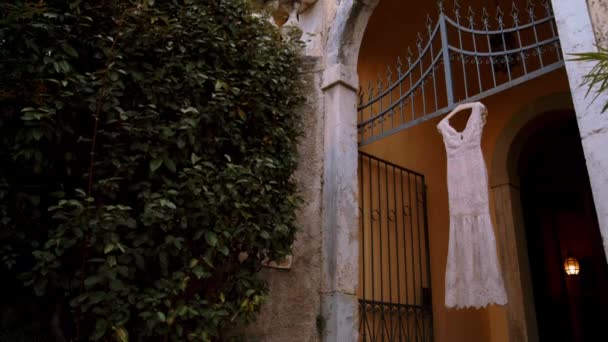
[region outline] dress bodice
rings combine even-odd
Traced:
[[[486,119],[487,112],[485,106],[478,102],[473,108],[465,127],[462,132],[458,132],[452,127],[447,119],[441,120],[437,126],[444,139],[446,146],[446,150],[450,156],[459,150],[479,147],[481,142],[481,138]]]

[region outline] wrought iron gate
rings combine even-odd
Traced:
[[[361,341],[404,341],[429,342],[433,340],[429,251],[426,206],[426,189],[424,176],[420,174],[362,152],[359,152],[360,255],[360,282],[359,292],[360,324],[359,329]]]
[[[470,7],[465,11],[461,9],[460,1],[456,0],[453,10],[444,9],[444,2],[439,0],[439,18],[435,24],[428,15],[424,36],[419,33],[414,53],[409,48],[405,66],[399,58],[394,72],[389,66],[385,77],[378,76],[376,84],[370,83],[366,90],[360,90],[360,104],[358,108],[358,131],[360,144],[364,145],[448,112],[461,102],[478,100],[543,75],[564,66],[554,17],[549,0],[542,0],[538,6],[531,0],[515,0],[507,16],[498,6],[493,17],[484,7],[479,15]],[[516,4],[525,2],[525,8],[520,11]]]

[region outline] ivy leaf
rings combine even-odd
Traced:
[[[73,47],[68,44],[62,44],[61,46],[62,50],[72,57],[78,57],[78,53]]]
[[[215,92],[223,90],[228,89],[228,84],[221,80],[217,80],[215,84]]]
[[[206,256],[204,257],[203,258],[203,259],[208,266],[212,268],[214,267],[213,264],[213,262],[209,259],[210,258]]]
[[[90,287],[100,282],[100,278],[97,276],[93,275],[88,277],[87,277],[84,282],[84,285],[88,287]]]
[[[111,252],[114,248],[114,244],[110,243],[108,243],[104,248],[104,254],[107,254]]]
[[[107,327],[107,321],[104,319],[97,319],[95,326],[95,329],[93,334],[91,337],[92,340],[99,340],[105,334]]]
[[[244,121],[245,119],[246,121],[246,117],[247,117],[245,112],[240,108],[237,109],[239,117]]]
[[[164,164],[170,171],[175,172],[176,172],[176,166],[174,162],[171,158],[166,157],[164,160]]]
[[[200,265],[195,267],[194,267],[192,271],[198,279],[201,279],[205,273],[202,267]]]
[[[171,209],[175,209],[177,208],[175,204],[172,202],[166,199],[163,198],[159,200],[161,206],[170,208]]]
[[[200,112],[195,108],[193,107],[186,107],[188,108],[183,108],[179,110],[184,114],[192,113],[197,114]]]
[[[109,266],[112,267],[116,266],[117,263],[116,258],[116,257],[112,255],[107,258],[107,259]]]
[[[118,342],[129,342],[129,335],[127,331],[124,327],[119,327],[115,329],[116,337],[116,338]]]
[[[194,153],[192,153],[191,156],[191,162],[193,165],[198,163],[202,158],[198,156]]]
[[[214,232],[213,232],[210,231],[205,233],[205,238],[207,242],[211,247],[215,247],[216,246],[218,241],[217,236]]]
[[[156,158],[150,162],[150,171],[154,172],[155,171],[162,165],[163,161],[162,159],[158,158]]]

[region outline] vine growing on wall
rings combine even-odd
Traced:
[[[124,0],[14,1],[0,3],[0,224],[0,254],[4,282],[25,285],[47,307],[40,330],[50,325],[49,333],[59,340],[221,341],[228,326],[253,319],[268,290],[258,275],[263,259],[278,259],[288,254],[296,231],[294,212],[300,202],[293,176],[297,161],[296,142],[301,130],[296,108],[302,101],[297,42],[281,34],[267,20],[254,15],[249,0],[190,0],[174,1]]]

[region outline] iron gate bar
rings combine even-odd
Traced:
[[[425,246],[427,266],[428,282],[428,286],[426,290],[427,294],[423,292],[423,303],[422,305],[430,310],[431,319],[428,322],[432,323],[432,303],[431,282],[430,252],[430,247],[428,235],[428,222],[427,191],[426,182],[423,188],[423,202],[424,226],[423,228],[425,232]],[[428,341],[434,341],[433,330],[432,324],[428,330],[429,332],[429,337]]]
[[[478,101],[484,98],[506,90],[548,73],[561,68],[565,65],[563,61],[548,66],[544,69],[528,73],[526,76],[515,79],[510,83],[497,86],[491,90],[478,95],[472,96],[465,100],[460,101],[434,112],[410,121],[398,127],[383,131],[383,133],[370,138],[360,143],[360,146],[364,146],[401,131],[412,127],[432,119],[448,113],[459,105],[464,103]]]
[[[559,38],[555,28],[555,20],[550,4],[547,0],[542,1],[542,9],[529,0],[526,5],[527,23],[522,23],[514,1],[511,10],[512,26],[505,27],[505,16],[500,7],[496,9],[496,28],[491,27],[490,16],[484,6],[481,17],[482,28],[476,28],[474,11],[469,5],[467,16],[468,25],[462,24],[459,0],[455,2],[453,19],[444,10],[443,1],[439,1],[439,18],[434,25],[428,15],[426,28],[428,42],[424,43],[419,33],[416,43],[417,57],[408,49],[407,70],[402,71],[401,59],[397,59],[397,77],[394,82],[391,68],[387,67],[386,88],[379,76],[376,87],[370,84],[367,90],[367,101],[364,101],[365,94],[360,90],[358,128],[360,145],[365,145],[444,114],[463,102],[476,101],[513,87],[563,67],[564,63],[559,46]],[[411,101],[411,119],[405,116],[405,104]],[[441,88],[446,94],[439,93],[437,85],[441,75],[445,83]],[[472,43],[472,49],[465,47],[463,42],[465,34]],[[439,39],[441,52],[435,53],[434,44]],[[454,68],[458,63],[462,74],[459,78]],[[484,86],[484,82],[491,74],[491,86]],[[477,81],[477,90],[469,89],[469,84]],[[555,51],[554,57],[543,54],[550,49]],[[547,37],[540,40],[538,32],[545,32]],[[538,7],[545,12],[537,19]],[[503,82],[499,80],[501,74],[505,74],[507,80]],[[427,82],[432,82],[432,87],[427,94]],[[452,36],[457,37],[455,44],[450,41]],[[458,90],[464,94],[458,96],[454,93]],[[488,63],[490,70],[481,67]],[[523,72],[516,70],[519,63]],[[427,113],[427,105],[433,108]],[[415,102],[422,103],[418,109]],[[471,72],[477,77],[468,77]],[[475,65],[472,71],[469,63]],[[402,120],[398,120],[397,110]]]
[[[456,52],[456,53],[470,56],[483,57],[497,57],[516,53],[526,51],[528,48],[520,48],[495,52],[482,53],[480,52],[476,53],[448,45],[450,51]],[[548,45],[556,41],[553,39],[547,39],[540,42],[539,41],[539,45]]]
[[[430,298],[430,271],[426,197],[426,187],[423,175],[363,152],[359,152],[360,223],[361,283],[359,303],[360,313],[360,335],[363,341],[411,341],[428,342],[432,341],[432,302]]]

